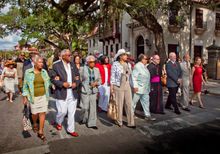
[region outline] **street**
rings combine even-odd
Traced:
[[[65,129],[59,132],[53,127],[56,111],[55,104],[53,99],[50,101],[45,128],[45,133],[47,140],[46,144],[42,142],[33,131],[29,131],[29,134],[22,131],[22,109],[23,107],[20,96],[16,98],[14,103],[8,103],[4,98],[5,94],[1,93],[0,110],[1,129],[0,134],[0,153],[22,154],[29,153],[35,154],[44,153],[49,153],[56,154],[60,153],[64,154],[69,153],[101,154],[106,153],[147,153],[151,154],[158,153],[177,153],[182,154],[187,153],[213,153],[218,150],[220,133],[220,95],[215,94],[203,95],[204,103],[207,109],[201,109],[197,106],[191,106],[191,112],[186,112],[181,110],[182,114],[178,116],[171,111],[165,109],[166,115],[152,115],[158,119],[154,122],[147,122],[142,118],[142,112],[138,111],[137,112],[138,119],[135,119],[137,127],[136,129],[127,128],[126,124],[121,128],[113,124],[113,122],[107,118],[105,113],[99,113],[98,116],[99,120],[97,125],[99,129],[97,130],[88,129],[85,125],[79,125],[78,122],[79,109],[77,109],[76,118],[76,131],[81,135],[77,138],[73,138],[66,133]],[[216,83],[211,85],[209,90],[218,93],[220,83]],[[166,93],[165,95],[164,102],[166,101]]]

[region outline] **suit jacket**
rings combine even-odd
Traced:
[[[53,65],[53,72],[51,76],[51,80],[53,84],[54,84],[56,88],[55,89],[55,98],[61,100],[65,100],[67,96],[67,90],[63,85],[64,82],[67,82],[67,73],[64,67],[63,61],[59,61]],[[72,83],[75,82],[76,82],[77,87],[76,88],[72,89],[73,93],[73,96],[77,99],[78,97],[77,88],[78,87],[80,83],[80,79],[78,80],[76,80],[76,77],[79,76],[79,72],[75,64],[71,63],[70,64],[72,76]],[[59,76],[59,80],[55,80],[55,77]]]
[[[180,65],[178,62],[174,62],[176,63],[174,64],[170,61],[166,64],[167,80],[167,87],[178,87],[179,85],[177,81],[178,81],[178,79],[182,78],[182,73]]]
[[[133,86],[134,88],[138,88],[138,92],[136,93],[141,94],[149,94],[150,90],[150,73],[146,66],[143,63],[139,62],[134,66],[134,68],[132,74],[132,80]]]
[[[98,93],[98,87],[91,88],[93,87],[90,86],[89,75],[88,68],[89,70],[88,66],[84,66],[82,73],[82,84],[81,93],[86,94],[94,94]],[[98,86],[101,85],[102,82],[101,79],[100,73],[98,68],[93,68],[94,70],[95,81],[99,82],[98,83]]]
[[[189,86],[190,79],[191,75],[191,69],[190,64],[189,62],[189,67],[187,67],[187,62],[183,61],[184,62],[180,63],[180,65],[182,72],[182,76],[183,86]]]

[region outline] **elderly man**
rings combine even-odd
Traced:
[[[146,66],[148,59],[146,55],[142,54],[141,53],[138,57],[138,61],[139,61],[134,67],[132,74],[133,88],[134,95],[133,96],[133,109],[135,112],[135,108],[138,101],[140,100],[142,107],[144,111],[146,121],[147,120],[156,120],[156,119],[151,117],[149,109],[149,101],[150,83],[150,74]]]
[[[173,52],[172,51],[169,55],[169,57],[170,61],[166,64],[167,80],[167,87],[169,91],[169,94],[165,107],[167,109],[173,110],[173,108],[171,107],[171,103],[174,108],[174,112],[177,114],[181,114],[177,105],[176,94],[180,85],[182,81],[182,71],[179,62],[176,61],[176,54]]]
[[[150,79],[151,84],[150,99],[150,110],[152,113],[159,114],[166,114],[164,113],[163,102],[163,94],[161,80],[162,73],[162,69],[159,64],[160,64],[160,59],[159,55],[154,55],[151,60],[151,62],[148,66],[148,70],[149,70],[151,78]]]
[[[75,114],[78,96],[77,89],[80,83],[78,70],[75,65],[71,62],[71,54],[70,50],[66,49],[65,49],[61,51],[61,55],[62,59],[53,65],[53,73],[52,82],[55,86],[55,93],[57,112],[58,110],[56,117],[57,127],[56,125],[57,130],[61,130],[62,128],[62,123],[68,111],[67,132],[72,136],[77,138],[78,134],[75,130]]]
[[[181,106],[182,104],[182,109],[189,112],[191,110],[187,107],[189,107],[189,94],[190,88],[191,74],[190,57],[188,53],[186,53],[183,57],[183,62],[181,63],[180,64],[182,72],[182,93],[183,91]]]
[[[99,128],[96,126],[97,116],[96,105],[96,101],[98,90],[98,86],[101,85],[101,80],[100,73],[98,69],[99,68],[95,68],[95,57],[91,55],[86,58],[87,65],[85,65],[83,69],[81,78],[82,80],[82,85],[81,94],[82,106],[81,119],[80,124],[87,124],[87,127],[90,128],[95,129],[95,130]]]

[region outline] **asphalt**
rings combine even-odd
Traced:
[[[76,131],[81,135],[77,138],[73,138],[66,133],[65,129],[58,131],[53,127],[56,111],[55,102],[51,98],[45,126],[45,133],[47,140],[46,144],[37,138],[36,134],[31,131],[24,133],[22,129],[22,112],[23,106],[21,102],[21,97],[15,98],[15,103],[10,103],[5,100],[5,94],[0,93],[0,143],[0,153],[21,154],[32,153],[30,154],[59,153],[65,154],[72,153],[88,154],[119,153],[121,154],[126,153],[151,153],[149,154],[160,153],[178,154],[187,153],[214,153],[215,150],[218,150],[220,131],[220,96],[218,93],[220,90],[220,85],[218,82],[210,81],[207,89],[216,93],[210,93],[202,96],[203,98],[206,109],[200,109],[197,104],[190,106],[191,112],[182,111],[181,115],[174,114],[173,111],[165,110],[166,114],[164,115],[151,114],[158,119],[154,122],[146,122],[142,117],[144,112],[136,111],[138,117],[135,121],[137,126],[136,130],[125,127],[120,128],[113,124],[111,120],[107,118],[106,113],[99,113],[97,125],[99,129],[97,130],[88,129],[85,125],[79,125],[78,122],[79,109],[77,110],[76,117]],[[164,96],[164,101],[166,101],[167,93]],[[64,129],[66,126],[65,121],[64,123]]]

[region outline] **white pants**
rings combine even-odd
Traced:
[[[67,127],[67,131],[71,133],[74,132],[75,132],[75,114],[77,102],[77,99],[74,99],[73,96],[67,96],[66,100],[56,100],[56,104],[57,110],[56,120],[57,124],[60,124],[61,125],[67,113],[68,113]]]
[[[110,97],[110,87],[106,85],[100,85],[99,88],[99,94],[100,92],[99,99],[99,104],[98,105],[102,110],[107,111],[108,106]]]

